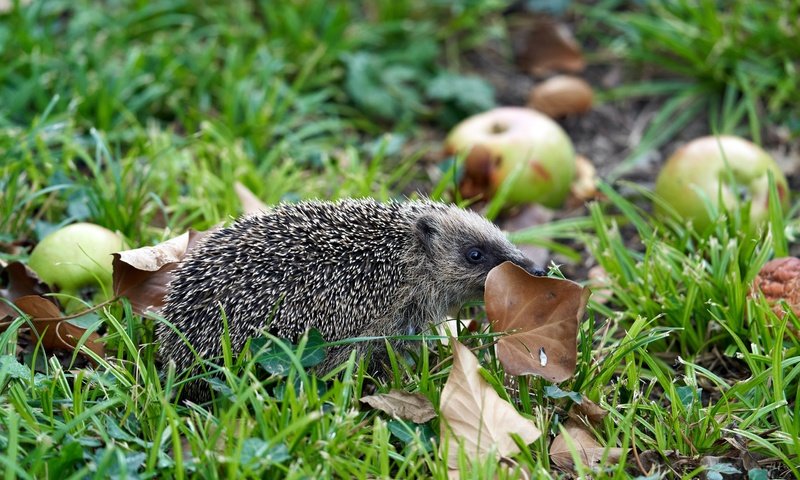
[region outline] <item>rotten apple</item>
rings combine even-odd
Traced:
[[[465,153],[465,172],[460,184],[460,191],[464,197],[482,196],[487,199],[496,194],[505,181],[512,181],[505,201],[509,205],[537,203],[553,208],[561,206],[569,192],[575,173],[575,154],[571,140],[559,125],[545,115],[531,109],[519,107],[501,107],[465,119],[451,131],[446,140],[446,150],[451,154]]]

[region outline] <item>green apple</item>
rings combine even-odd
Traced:
[[[752,225],[757,225],[768,219],[768,199],[769,195],[768,172],[772,172],[781,204],[787,209],[789,200],[787,180],[771,156],[758,146],[744,139],[733,136],[709,136],[694,140],[678,150],[668,159],[660,172],[656,182],[655,193],[661,197],[681,216],[692,223],[696,231],[703,232],[713,223],[704,204],[706,200],[719,209],[720,198],[724,208],[731,208],[740,201],[751,200],[750,216]],[[656,203],[653,208],[657,214],[663,214],[663,208]]]
[[[507,204],[514,205],[529,203],[537,203],[553,208],[561,206],[568,194],[576,172],[574,148],[570,139],[561,127],[547,116],[531,109],[519,107],[500,107],[468,118],[455,126],[446,139],[446,150],[449,154],[466,153],[465,173],[460,186],[461,194],[466,197],[481,195],[487,198],[492,197],[509,176],[513,176],[513,183],[508,188]]]
[[[98,302],[105,300],[112,292],[112,253],[127,249],[128,247],[123,237],[106,228],[91,223],[77,223],[59,229],[48,235],[37,244],[30,256],[28,264],[39,276],[43,281],[58,289],[61,293]],[[67,311],[79,308],[81,303],[61,297]]]

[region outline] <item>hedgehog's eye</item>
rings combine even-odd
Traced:
[[[477,264],[482,262],[485,258],[485,254],[482,249],[476,247],[472,247],[467,251],[466,255],[466,259],[473,264]]]

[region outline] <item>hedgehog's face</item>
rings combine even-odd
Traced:
[[[417,220],[417,236],[427,254],[429,262],[426,269],[431,281],[445,288],[449,305],[454,306],[469,300],[482,298],[486,278],[490,270],[506,261],[510,261],[537,275],[544,275],[543,271],[507,240],[504,234],[490,222],[474,213],[453,208],[440,213],[424,215]]]

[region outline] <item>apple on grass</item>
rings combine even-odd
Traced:
[[[655,192],[683,218],[692,222],[696,231],[703,232],[713,223],[706,206],[707,201],[716,208],[733,208],[739,201],[751,200],[750,214],[751,225],[759,225],[768,218],[769,192],[768,172],[772,172],[780,202],[784,208],[788,207],[788,185],[785,177],[771,156],[758,146],[744,139],[733,136],[707,136],[692,141],[678,150],[666,161],[656,181]],[[664,214],[664,208],[656,202],[654,209],[657,214]],[[723,205],[719,205],[720,197]]]
[[[76,223],[59,229],[47,236],[39,242],[31,253],[28,264],[40,277],[44,281],[64,294],[82,299],[90,299],[96,303],[107,299],[112,291],[112,253],[124,250],[128,248],[123,237],[106,228],[91,223]],[[67,313],[78,310],[83,306],[78,300],[65,297],[60,297]]]
[[[446,151],[450,154],[466,153],[464,176],[460,185],[460,191],[465,198],[481,195],[487,198],[493,197],[509,177],[513,177],[506,199],[508,205],[538,203],[553,208],[561,206],[568,194],[575,174],[575,155],[572,142],[560,126],[548,117],[532,109],[519,107],[500,107],[468,118],[455,126],[446,139]]]

